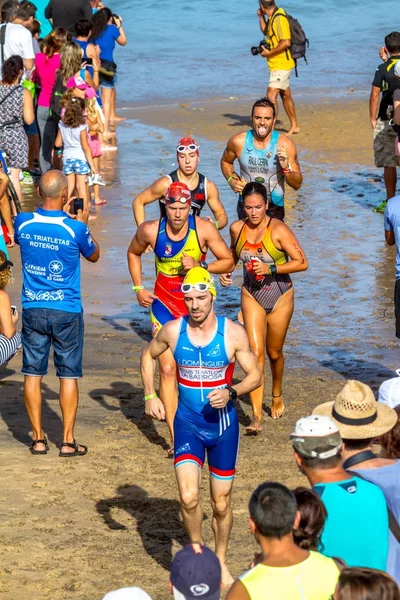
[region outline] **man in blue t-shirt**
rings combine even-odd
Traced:
[[[400,339],[400,195],[397,195],[389,200],[385,210],[384,216],[385,238],[388,245],[392,246],[396,244],[396,278],[394,298],[395,307],[396,337]]]
[[[60,171],[52,170],[42,176],[39,185],[40,194],[43,200],[43,207],[32,213],[20,213],[15,220],[15,242],[20,245],[22,268],[22,326],[24,390],[24,397],[33,433],[30,449],[32,454],[47,454],[48,446],[41,424],[41,380],[47,372],[50,347],[53,346],[56,373],[60,380],[60,402],[63,419],[63,436],[59,455],[65,457],[79,456],[87,453],[87,447],[76,443],[74,436],[74,428],[78,402],[78,379],[82,377],[83,319],[80,284],[80,255],[92,262],[97,262],[101,253],[87,226],[88,212],[79,210],[75,219],[62,208],[69,208],[71,201],[67,202],[67,178]]]
[[[342,558],[349,567],[366,567],[386,571],[389,543],[389,529],[387,505],[383,493],[376,485],[348,473],[342,468],[342,441],[338,427],[327,415],[313,415],[299,420],[291,437],[296,461],[300,470],[306,477],[325,505],[328,514],[322,533],[318,550],[326,556]]]

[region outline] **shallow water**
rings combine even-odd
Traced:
[[[164,101],[169,98],[194,98],[260,95],[264,93],[267,81],[267,70],[264,58],[251,56],[250,47],[258,44],[262,38],[256,14],[258,2],[211,0],[185,4],[174,0],[113,0],[111,4],[114,11],[122,15],[129,42],[125,48],[117,50],[116,57],[119,67],[119,98],[125,102]],[[300,21],[310,41],[307,66],[302,59],[299,64],[299,78],[292,77],[292,85],[298,95],[315,97],[320,94],[336,97],[349,94],[351,87],[357,94],[368,90],[375,70],[380,61],[378,51],[385,36],[398,26],[400,14],[398,0],[385,0],[384,4],[372,0],[307,0],[289,0],[282,3],[283,7]]]

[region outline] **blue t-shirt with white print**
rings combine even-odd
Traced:
[[[387,204],[384,215],[384,223],[385,231],[390,231],[394,232],[395,239],[396,245],[396,279],[400,279],[400,194],[390,199]]]
[[[23,280],[22,295],[22,309],[37,308],[45,308],[77,313],[82,311],[80,283],[80,253],[87,259],[94,253],[96,247],[91,237],[89,229],[84,223],[75,220],[61,210],[51,211],[40,208],[32,213],[20,213],[15,220],[15,242],[20,245],[21,255]]]

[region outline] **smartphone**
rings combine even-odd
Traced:
[[[11,311],[13,316],[15,316],[15,315],[17,311],[17,307],[15,305],[11,305]]]
[[[84,202],[83,198],[74,198],[73,202],[71,204],[71,211],[70,209],[71,214],[75,214],[75,216],[78,212],[78,210],[83,210],[84,206]]]
[[[88,66],[92,66],[93,64],[93,59],[91,58],[82,58],[82,64],[86,64]]]

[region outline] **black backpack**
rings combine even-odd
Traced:
[[[287,18],[289,25],[291,33],[291,41],[290,52],[292,57],[295,62],[295,67],[296,77],[298,77],[297,68],[297,61],[299,58],[303,58],[307,64],[306,51],[309,46],[309,41],[305,34],[304,30],[297,19],[288,14],[276,14],[276,12],[272,15],[271,28],[272,31],[273,23],[276,17],[281,16]]]
[[[57,76],[53,89],[50,104],[50,114],[60,121],[61,117],[61,110],[60,101],[67,89],[63,82],[62,78],[59,76]]]

